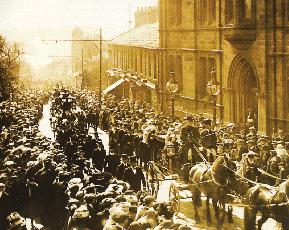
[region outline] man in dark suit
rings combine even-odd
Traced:
[[[130,189],[136,192],[141,191],[141,185],[143,185],[143,189],[145,187],[146,183],[144,174],[142,168],[138,166],[137,165],[136,157],[135,156],[131,156],[129,159],[130,161],[130,166],[124,170],[123,181],[127,182],[131,185]]]
[[[124,143],[123,150],[123,154],[127,154],[128,156],[132,156],[133,154],[133,137],[134,139],[132,131],[130,124],[129,126],[128,124],[124,134],[123,139],[123,145]]]
[[[140,158],[140,143],[143,139],[142,132],[141,130],[136,130],[134,135],[133,138],[134,136],[133,143],[133,148],[135,152],[137,160],[137,162]],[[140,166],[142,164],[141,160],[140,162]]]
[[[92,163],[95,167],[95,168],[101,172],[103,171],[105,165],[106,151],[104,148],[102,141],[99,139],[97,142],[98,146],[96,146],[92,153]]]
[[[128,157],[127,154],[123,154],[121,160],[120,164],[117,167],[116,176],[118,180],[122,180],[123,178],[125,169],[129,167],[128,161]]]
[[[121,128],[121,125],[120,128],[117,133],[117,139],[118,153],[120,156],[125,153],[124,150],[124,138],[127,127],[127,123],[123,123]]]
[[[217,137],[215,131],[211,129],[211,120],[209,119],[205,119],[203,123],[204,124],[204,128],[201,132],[200,134],[201,138],[200,141],[202,146],[205,147],[206,150],[209,150],[209,155],[206,154],[207,160],[209,160],[209,162],[213,162],[214,161],[216,157],[217,145]]]
[[[198,146],[199,146],[198,142],[200,137],[199,128],[197,127],[193,124],[194,120],[191,116],[188,116],[184,119],[186,120],[186,124],[185,126],[181,128],[181,134],[180,138],[182,142],[181,164],[185,164],[190,162],[191,161],[192,163],[196,163],[200,157],[199,158],[197,151],[194,149]],[[191,159],[188,158],[189,156],[188,157],[189,149],[191,152]]]

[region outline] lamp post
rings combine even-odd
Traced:
[[[176,80],[174,76],[174,72],[170,72],[170,76],[169,80],[166,84],[166,89],[170,92],[171,96],[171,105],[172,103],[171,110],[171,117],[173,123],[174,121],[174,108],[175,94],[178,90],[178,82]]]
[[[214,69],[212,69],[211,73],[210,71],[211,79],[207,84],[207,90],[209,94],[213,97],[213,125],[215,128],[216,124],[216,96],[219,94],[220,90],[220,84],[217,80],[216,77],[216,73]]]

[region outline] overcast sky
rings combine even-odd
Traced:
[[[29,52],[38,52],[38,57],[40,51],[42,56],[53,55],[58,55],[51,52],[51,50],[60,48],[44,47],[41,43],[41,39],[63,39],[65,35],[65,33],[56,35],[48,32],[40,32],[42,28],[69,26],[73,28],[77,26],[81,28],[90,28],[96,30],[102,28],[115,28],[115,33],[129,29],[129,17],[132,22],[130,27],[134,28],[134,14],[138,7],[156,6],[159,0],[0,0],[0,34],[4,36],[9,40],[25,43],[28,48]],[[43,60],[37,60],[34,54],[34,63],[43,63]],[[49,54],[44,54],[45,50],[50,50]],[[110,34],[103,36],[112,36]],[[29,30],[29,35],[26,34]],[[64,55],[62,52],[60,55]]]

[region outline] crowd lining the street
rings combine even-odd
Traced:
[[[184,122],[177,118],[174,123],[162,113],[158,114],[146,103],[125,99],[117,100],[111,95],[106,95],[100,103],[94,93],[86,90],[76,91],[57,85],[52,92],[32,89],[15,92],[13,99],[1,102],[0,109],[1,148],[0,181],[1,196],[0,201],[0,229],[25,229],[25,219],[21,217],[36,219],[40,217],[42,224],[52,229],[75,229],[79,227],[90,229],[192,229],[172,220],[173,214],[169,203],[156,202],[147,190],[147,165],[150,160],[156,162],[176,173],[182,173],[178,170],[184,165],[190,165],[200,162],[213,162],[219,154],[227,154],[243,166],[243,176],[274,185],[280,180],[288,177],[288,142],[280,129],[273,137],[262,136],[258,134],[253,124],[247,124],[241,128],[231,124],[227,125],[221,124],[212,128],[211,120],[199,115],[185,117]],[[43,104],[51,103],[51,124],[55,137],[55,142],[39,133],[38,127],[43,111]],[[109,136],[109,151],[107,154],[97,129],[105,130]],[[257,168],[276,177],[265,177]],[[170,160],[175,167],[170,168]],[[88,130],[95,130],[92,135]]]

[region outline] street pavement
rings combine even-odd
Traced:
[[[39,125],[38,127],[41,134],[42,134],[53,141],[55,140],[53,131],[50,125],[50,115],[51,117],[50,110],[50,102],[49,104],[43,105],[43,116],[41,120],[39,121]]]

